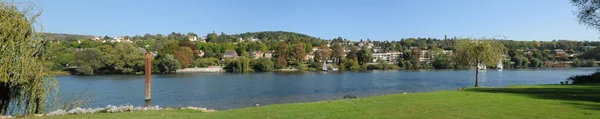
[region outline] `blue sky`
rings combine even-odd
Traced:
[[[443,38],[444,35],[462,37],[491,37],[502,35],[514,40],[549,40],[558,39],[581,40],[599,40],[598,32],[581,25],[576,21],[572,11],[574,9],[568,0],[399,0],[252,0],[170,0],[45,0],[34,1],[43,7],[44,12],[41,18],[46,32],[116,36],[127,35],[136,35],[178,32],[184,33],[193,32],[202,35],[214,31],[218,33],[236,34],[245,32],[268,31],[276,30],[297,32],[328,39],[340,36],[352,40],[366,39],[379,40],[396,40],[409,37],[428,37]]]

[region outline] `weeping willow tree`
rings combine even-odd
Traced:
[[[21,8],[16,6],[12,3],[0,2],[0,114],[4,115],[9,114],[35,114],[42,113],[47,103],[50,94],[56,85],[56,80],[47,73],[48,68],[44,64],[44,57],[45,53],[44,46],[45,42],[36,31],[36,20],[40,14],[33,5]]]
[[[471,66],[481,64],[489,66],[493,66],[497,64],[502,57],[505,48],[503,44],[495,40],[480,39],[476,40],[467,39],[463,39],[458,41],[455,47],[455,60],[458,65],[467,66]],[[475,80],[475,87],[478,87],[478,81],[479,69],[476,69]]]

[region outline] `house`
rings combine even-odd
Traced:
[[[239,57],[237,53],[235,52],[237,51],[232,50],[228,50],[223,54],[223,58],[230,58],[234,59]]]
[[[264,55],[264,53],[260,51],[255,51],[252,53],[254,57],[254,59],[259,59],[263,57]]]
[[[314,57],[314,54],[309,54],[305,56],[305,60],[308,61],[314,59],[315,55]]]
[[[430,62],[432,58],[431,57],[427,50],[421,50],[421,53],[419,59],[420,62]]]
[[[273,51],[268,51],[264,53],[263,57],[266,58],[272,58],[273,56]]]
[[[258,42],[259,40],[259,39],[252,37],[251,36],[249,40],[252,42]]]
[[[188,36],[188,40],[193,42],[198,41],[198,38],[195,36]]]
[[[376,62],[380,60],[386,61],[389,62],[397,62],[399,58],[401,58],[403,55],[403,53],[399,52],[388,52],[384,53],[373,53],[373,61],[371,62]]]
[[[319,47],[312,47],[312,51],[315,52],[319,50]]]
[[[200,37],[197,41],[198,42],[206,42],[207,37],[205,36]]]
[[[197,55],[195,56],[202,57],[203,57],[204,53],[202,50],[196,50],[193,52]]]
[[[564,57],[566,53],[564,50],[560,49],[554,49],[553,52],[556,57]]]
[[[103,39],[101,37],[97,36],[93,37],[92,36],[91,40],[95,41]]]

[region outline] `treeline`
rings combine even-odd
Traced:
[[[54,39],[49,45],[49,61],[53,63],[54,69],[61,70],[67,68],[75,68],[75,73],[87,75],[100,74],[130,74],[143,73],[143,53],[150,50],[154,55],[152,72],[157,73],[173,73],[179,68],[198,67],[221,66],[236,72],[263,71],[270,71],[276,69],[318,70],[322,68],[322,61],[329,61],[331,66],[346,70],[389,69],[442,69],[465,68],[455,65],[452,53],[446,53],[454,50],[454,46],[458,38],[446,38],[442,39],[430,38],[408,38],[397,41],[383,41],[359,40],[354,42],[340,37],[326,40],[292,32],[270,31],[268,32],[256,32],[228,35],[224,33],[217,34],[213,32],[206,34],[205,42],[196,42],[188,40],[190,36],[201,38],[197,34],[193,33],[182,34],[173,32],[167,35],[157,34],[148,34],[122,37],[132,42],[111,42],[112,37],[104,36],[98,41],[87,39],[74,39],[68,37],[64,39]],[[600,50],[596,47],[600,46],[600,42],[559,40],[549,41],[523,41],[499,40],[507,48],[505,52],[506,56],[502,61],[505,68],[534,67],[552,67],[565,65],[552,62],[569,61],[573,62],[572,66],[596,66],[594,60],[600,60]],[[399,52],[404,54],[395,61],[373,61],[373,53],[385,53],[388,52]],[[223,58],[225,51],[234,51],[242,58],[234,59]],[[272,58],[259,58],[255,56],[254,52],[261,53],[272,53]],[[566,54],[558,56],[556,49],[563,50]],[[420,59],[424,57],[431,59],[425,62]],[[258,41],[249,41],[256,38]]]

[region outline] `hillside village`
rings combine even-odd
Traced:
[[[110,37],[106,36],[90,36],[85,38],[65,40],[54,39],[50,42],[68,45],[61,49],[74,54],[80,51],[91,48],[98,49],[113,47],[117,44],[128,43],[144,52],[149,51],[158,59],[165,54],[173,55],[178,61],[179,66],[170,68],[175,69],[199,67],[231,67],[230,63],[242,57],[255,60],[264,59],[270,59],[275,66],[268,66],[267,70],[286,69],[293,68],[303,70],[319,69],[323,66],[317,63],[325,61],[335,68],[339,67],[345,69],[352,67],[356,69],[432,69],[469,68],[462,66],[458,66],[452,63],[453,45],[459,38],[454,37],[441,39],[433,38],[408,38],[397,41],[355,40],[349,40],[341,37],[330,39],[323,39],[292,32],[269,31],[265,32],[252,32],[232,35],[209,33],[204,37],[193,33],[183,34],[174,32],[165,36],[159,34],[153,35],[147,34],[143,35]],[[504,55],[504,59],[499,59],[500,63],[507,64],[506,68],[515,67],[554,67],[577,66],[596,66],[594,56],[586,52],[595,49],[600,46],[600,42],[559,40],[549,41],[524,41],[502,40],[496,39],[505,45],[507,49]],[[70,64],[78,64],[75,62],[60,60],[56,67],[66,66]],[[194,55],[185,57],[183,52],[188,52]],[[68,51],[68,49],[76,49],[75,52]],[[248,62],[248,65],[257,64]],[[67,58],[73,60],[77,59]]]

